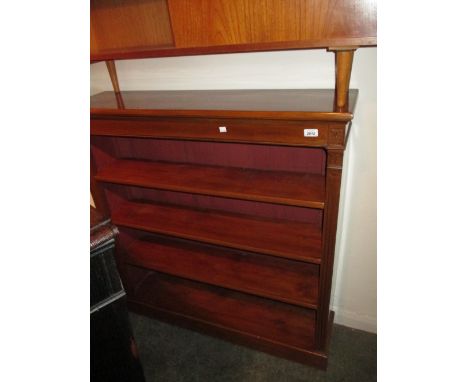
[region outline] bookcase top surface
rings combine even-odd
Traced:
[[[334,89],[263,89],[261,90],[201,90],[167,91],[125,91],[120,93],[120,98],[112,91],[102,92],[91,97],[91,115],[96,116],[102,115],[117,116],[186,116],[199,117],[242,118],[306,119],[346,121],[351,120],[358,94],[358,90],[352,88],[349,92],[349,99],[348,112],[335,112],[334,107]]]

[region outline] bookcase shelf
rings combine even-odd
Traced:
[[[191,208],[185,208],[173,205],[136,202],[123,202],[120,206],[111,216],[114,223],[122,226],[196,241],[297,260],[317,264],[321,263],[321,229],[315,225],[307,223],[269,219],[239,214],[228,213],[211,210],[202,210]]]
[[[201,244],[191,241],[171,239],[166,237],[147,235],[141,238],[133,239],[126,247],[126,262],[131,265],[222,287],[313,309],[317,307],[319,267],[313,264],[287,260],[215,246]]]
[[[154,162],[134,160],[117,160],[98,172],[95,177],[96,180],[113,183],[167,190],[264,202],[323,209],[325,197],[325,177],[320,175],[294,172],[267,171],[217,166],[196,165],[185,163]]]
[[[307,309],[220,288],[155,272],[146,272],[133,292],[132,305],[136,305],[151,311],[157,316],[168,319],[183,319],[221,330],[228,331],[229,336],[236,335],[259,339],[271,343],[294,348],[304,348],[310,351],[314,349],[314,340],[316,316],[315,310]],[[135,271],[130,267],[129,272]]]

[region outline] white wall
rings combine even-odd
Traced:
[[[358,49],[355,55],[350,87],[358,88],[360,92],[350,137],[343,176],[341,201],[332,296],[332,306],[336,313],[334,322],[360,329],[376,332],[376,141],[376,48]],[[334,88],[334,55],[323,50],[296,51],[233,54],[120,61],[116,62],[121,90],[236,89],[259,88]],[[113,89],[104,63],[98,63],[91,66],[91,94]]]

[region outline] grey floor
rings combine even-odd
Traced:
[[[259,352],[163,323],[133,313],[130,316],[147,382],[169,382],[178,381],[209,382],[278,382],[329,381],[364,382],[377,380],[376,350],[377,346],[377,335],[337,325],[334,326],[330,353],[329,366],[326,372]]]

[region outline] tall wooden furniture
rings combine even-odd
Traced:
[[[133,310],[209,333],[290,359],[325,368],[333,314],[329,308],[343,156],[357,95],[357,90],[348,90],[354,50],[360,46],[375,45],[375,3],[363,0],[315,1],[295,0],[258,2],[210,0],[96,0],[91,2],[91,61],[106,60],[115,90],[91,97],[91,187],[96,206],[110,216],[121,232],[118,248],[118,263]],[[334,90],[249,90],[121,92],[113,59],[228,52],[311,48],[326,47],[335,52],[336,85]]]

